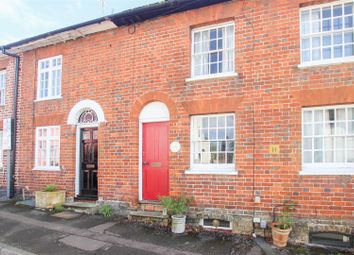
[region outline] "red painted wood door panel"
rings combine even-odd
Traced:
[[[168,195],[169,191],[169,177],[168,173],[169,163],[169,153],[168,146],[169,148],[168,137],[168,122],[156,122],[152,123],[144,123],[143,126],[142,157],[143,183],[143,200],[158,200],[158,196],[164,196]]]

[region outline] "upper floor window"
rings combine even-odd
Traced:
[[[48,126],[46,127],[38,127],[36,130],[36,156],[35,160],[36,164],[35,169],[42,170],[40,169],[49,170],[59,170],[60,145],[60,126]]]
[[[6,71],[0,71],[0,105],[5,105],[5,95],[6,79]]]
[[[57,56],[51,58],[40,60],[38,63],[38,88],[37,99],[41,100],[42,99],[48,99],[57,98],[61,96],[61,84],[62,62],[62,56]]]
[[[354,1],[338,1],[332,3],[303,8],[300,15],[301,25],[301,65],[307,65],[323,63],[333,63],[348,60],[353,60],[354,52],[354,37],[353,14]]]
[[[207,27],[192,29],[192,77],[194,78],[206,76],[214,76],[220,74],[234,73],[234,56],[235,52],[234,37],[234,22],[230,23],[226,23]]]
[[[302,142],[303,148],[302,153],[303,169],[304,173],[318,170],[318,174],[322,173],[323,174],[340,174],[341,170],[346,169],[346,173],[354,174],[354,105],[350,105],[346,106],[336,106],[309,108],[304,108],[302,116]],[[327,170],[331,172],[326,172]]]
[[[234,114],[218,114],[214,115],[205,115],[193,116],[191,120],[191,171],[195,170],[196,171],[216,171],[235,170],[235,156],[234,158],[235,150],[235,118]]]

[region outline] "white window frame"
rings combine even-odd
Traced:
[[[331,22],[331,30],[329,31],[312,33],[312,28],[310,29],[310,33],[306,35],[302,35],[302,24],[301,15],[303,11],[311,10],[320,8],[321,18],[319,21],[321,22],[321,31],[322,29],[322,8],[330,7],[333,8],[333,6],[342,4],[343,5],[349,3],[353,3],[353,0],[341,0],[333,2],[315,5],[308,6],[306,7],[300,8],[299,14],[300,38],[300,63],[298,66],[299,68],[306,67],[326,65],[342,63],[353,62],[354,60],[354,56],[350,56],[346,57],[344,55],[344,38],[342,38],[343,41],[341,45],[343,46],[343,56],[340,58],[334,58],[332,49],[331,52],[331,59],[312,60],[312,38],[316,36],[320,36],[321,40],[320,44],[321,54],[322,57],[322,35],[331,35],[331,44],[330,46],[333,50],[333,35],[340,32],[345,32],[354,31],[354,26],[351,28],[344,28],[344,21],[343,24],[343,28],[338,30],[333,30],[333,16],[330,18]],[[303,38],[310,38],[310,61],[303,62],[302,57],[302,48],[303,50],[302,41]],[[343,12],[342,17],[346,16]],[[311,20],[310,24],[311,28],[312,26]],[[353,17],[354,15],[354,9],[353,11]],[[353,21],[354,24],[354,18]]]
[[[32,170],[46,170],[59,171],[60,169],[60,143],[61,131],[60,126],[39,126],[41,127],[36,127],[35,141],[35,166]],[[45,140],[47,141],[46,156],[46,166],[39,166],[39,161],[38,163],[39,157],[38,153],[39,151],[39,130],[41,129],[47,129],[47,136]],[[54,138],[58,139],[59,143],[58,144],[58,150],[59,154],[58,157],[58,161],[59,165],[57,166],[51,166],[49,165],[50,159],[50,140],[54,140],[52,139]],[[54,137],[50,135],[50,129],[53,129],[58,127],[59,131],[58,137],[54,136]]]
[[[236,149],[236,117],[234,113],[222,113],[220,114],[215,114],[197,115],[191,116],[190,123],[190,169],[185,172],[187,174],[210,174],[231,175],[237,175],[237,172],[235,168],[236,162],[236,157],[235,153]],[[234,163],[227,164],[197,164],[193,162],[194,157],[193,132],[192,127],[193,129],[194,119],[200,117],[200,118],[204,117],[223,116],[221,115],[228,116],[233,116],[234,120],[234,156]]]
[[[5,98],[6,86],[6,70],[2,70],[1,72],[0,70],[0,106],[4,106],[5,104],[5,100],[6,96]]]
[[[235,71],[235,65],[236,67],[235,58],[235,23],[233,20],[232,22],[228,22],[217,24],[202,27],[193,29],[192,28],[191,35],[191,78],[186,79],[187,83],[189,81],[207,79],[238,76],[236,75],[238,75]],[[195,63],[194,58],[194,40],[195,42],[194,35],[195,33],[200,32],[207,31],[212,29],[216,29],[224,27],[228,27],[226,26],[232,26],[233,28],[233,48],[232,57],[233,63],[232,71],[205,75],[200,75],[196,76],[194,72],[194,67]]]
[[[37,99],[34,101],[40,101],[56,99],[61,98],[62,88],[62,73],[63,59],[62,55],[57,55],[59,56],[49,57],[51,58],[42,59],[38,61],[37,82]],[[40,80],[41,73],[45,73],[43,72],[48,72],[48,96],[44,97],[45,96],[41,97],[40,92],[41,94],[41,78]],[[52,93],[53,85],[54,87],[53,80],[53,71],[58,71],[56,70],[60,70],[60,81],[59,79],[60,85],[60,91],[58,95],[53,95]],[[60,59],[61,61],[61,65],[59,66],[53,67],[52,64],[52,60],[54,60],[55,59]],[[49,61],[49,67],[43,70],[41,67],[41,64],[46,61]]]
[[[354,163],[325,163],[327,162],[321,163],[304,163],[304,153],[305,149],[304,144],[304,112],[311,110],[312,112],[312,138],[316,137],[314,133],[314,110],[321,110],[326,111],[324,110],[332,109],[336,111],[338,109],[343,109],[354,108],[353,104],[348,105],[338,105],[315,107],[308,107],[302,108],[301,125],[302,134],[301,137],[302,151],[301,149],[302,161],[302,170],[299,175],[354,175]],[[345,121],[346,131],[345,135],[338,135],[339,136],[349,137],[347,130],[348,130],[348,115],[346,109],[346,119]],[[314,147],[314,143],[312,140],[312,160],[314,160],[314,153],[315,149]],[[344,151],[345,155],[347,150],[345,144]],[[326,137],[325,135],[320,135],[322,136]],[[335,149],[335,143],[334,145],[334,151]],[[337,136],[335,133],[334,137]],[[354,137],[354,135],[349,135]],[[324,148],[324,143],[322,147]],[[336,119],[333,121],[336,122]],[[325,120],[322,121],[325,123]],[[321,150],[324,152],[325,150]],[[327,136],[332,137],[334,136]],[[325,132],[325,130],[322,131]]]

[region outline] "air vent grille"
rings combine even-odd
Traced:
[[[315,244],[317,244],[329,246],[333,246],[347,248],[353,248],[353,236],[351,235],[347,235],[342,233],[332,232],[318,232],[314,233],[310,233],[309,237],[310,241],[310,243]]]

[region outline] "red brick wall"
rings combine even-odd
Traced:
[[[0,128],[2,131],[3,125],[3,120],[6,118],[11,118],[13,113],[13,91],[14,87],[15,69],[15,59],[8,57],[2,57],[0,60],[0,71],[6,70],[6,74],[5,95],[5,105],[0,106]],[[4,149],[3,154],[3,169],[0,169],[0,189],[5,189],[7,181],[7,172],[9,151]]]
[[[195,196],[197,207],[211,207],[249,211],[254,209],[268,212],[285,199],[291,199],[297,203],[297,213],[302,216],[315,217],[354,218],[354,178],[350,176],[300,176],[301,164],[301,106],[349,103],[354,103],[354,97],[338,97],[337,93],[353,93],[353,64],[341,64],[300,69],[296,66],[300,63],[299,24],[299,6],[311,1],[301,0],[262,0],[258,1],[235,1],[155,19],[136,25],[135,33],[129,33],[126,26],[77,40],[24,53],[19,109],[20,119],[19,144],[16,187],[28,186],[32,190],[37,190],[50,183],[56,183],[69,191],[69,196],[73,196],[75,175],[75,128],[66,124],[70,109],[82,99],[93,99],[102,106],[107,122],[99,127],[99,196],[106,200],[128,201],[134,204],[138,201],[138,115],[144,105],[155,100],[165,102],[171,112],[170,141],[179,140],[182,146],[181,153],[170,153],[170,194],[185,193]],[[237,176],[219,175],[186,175],[190,160],[189,156],[190,114],[236,112],[236,160]],[[184,80],[190,76],[191,28],[226,20],[235,20],[236,66],[239,77],[213,79],[190,82]],[[35,125],[61,124],[61,172],[33,171]],[[35,102],[37,60],[63,54],[62,99],[47,101]],[[280,144],[280,155],[270,155],[267,148],[272,144]],[[253,192],[261,195],[261,203],[253,204]]]

